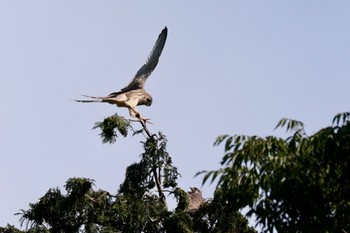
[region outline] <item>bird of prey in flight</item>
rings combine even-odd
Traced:
[[[120,107],[125,107],[129,109],[129,113],[131,117],[135,117],[144,122],[150,119],[144,119],[135,107],[141,105],[151,106],[152,102],[152,96],[144,90],[144,86],[147,79],[151,74],[157,65],[161,54],[165,44],[167,36],[167,27],[165,27],[160,34],[145,64],[139,69],[134,77],[130,83],[119,91],[111,93],[107,96],[97,97],[99,96],[92,96],[82,95],[91,99],[87,100],[74,100],[77,102],[87,103],[96,102],[114,104]]]

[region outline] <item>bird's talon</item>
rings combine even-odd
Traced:
[[[150,118],[140,118],[141,121],[146,124],[146,123],[151,124],[152,124],[154,123],[150,122]]]

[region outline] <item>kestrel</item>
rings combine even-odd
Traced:
[[[198,210],[203,203],[205,203],[205,200],[202,195],[202,191],[195,187],[190,187],[191,191],[188,192],[189,205],[188,207],[190,211],[197,210]]]
[[[92,99],[88,100],[74,100],[77,102],[87,103],[96,102],[114,104],[120,107],[125,107],[129,109],[129,113],[131,117],[135,117],[142,121],[147,122],[148,119],[143,118],[136,108],[136,106],[142,105],[151,106],[153,100],[151,95],[144,90],[144,86],[147,79],[151,74],[157,65],[161,54],[165,44],[167,36],[167,27],[165,27],[160,34],[145,64],[138,70],[136,74],[132,80],[128,85],[117,92],[112,93],[107,96],[101,97],[82,95]]]

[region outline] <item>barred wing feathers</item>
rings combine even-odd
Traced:
[[[146,80],[150,75],[153,71],[157,65],[161,54],[165,44],[167,37],[167,27],[165,27],[160,34],[148,58],[146,62],[138,71],[133,79],[127,86],[123,88],[120,92],[126,92],[132,90],[141,89],[144,87]]]

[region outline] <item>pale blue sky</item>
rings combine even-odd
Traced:
[[[340,112],[349,111],[350,87],[350,1],[307,1],[178,1],[174,2],[158,1],[100,1],[82,0],[12,1],[0,1],[0,132],[0,153],[1,157],[0,182],[0,226],[5,226],[7,222],[18,225],[19,217],[12,215],[21,209],[28,209],[28,204],[35,202],[51,187],[62,187],[69,177],[85,177],[95,179],[97,187],[115,193],[123,179],[126,167],[139,159],[142,149],[140,136],[123,139],[112,145],[102,144],[96,130],[91,130],[95,122],[116,112],[127,117],[129,111],[105,104],[81,104],[70,101],[81,94],[102,95],[118,90],[126,85],[146,59],[160,31],[167,25],[169,30],[167,42],[157,68],[148,80],[146,90],[152,94],[154,101],[151,107],[139,107],[140,112],[155,123],[149,127],[152,132],[162,131],[168,138],[168,150],[181,174],[179,185],[188,190],[190,186],[200,186],[202,178],[192,178],[197,171],[218,168],[223,152],[223,147],[213,148],[212,144],[218,135],[226,133],[230,134],[285,135],[282,131],[273,130],[279,119],[287,117],[303,121],[309,134],[329,125],[334,115]],[[205,185],[202,189],[206,198],[211,196],[214,185]]]

